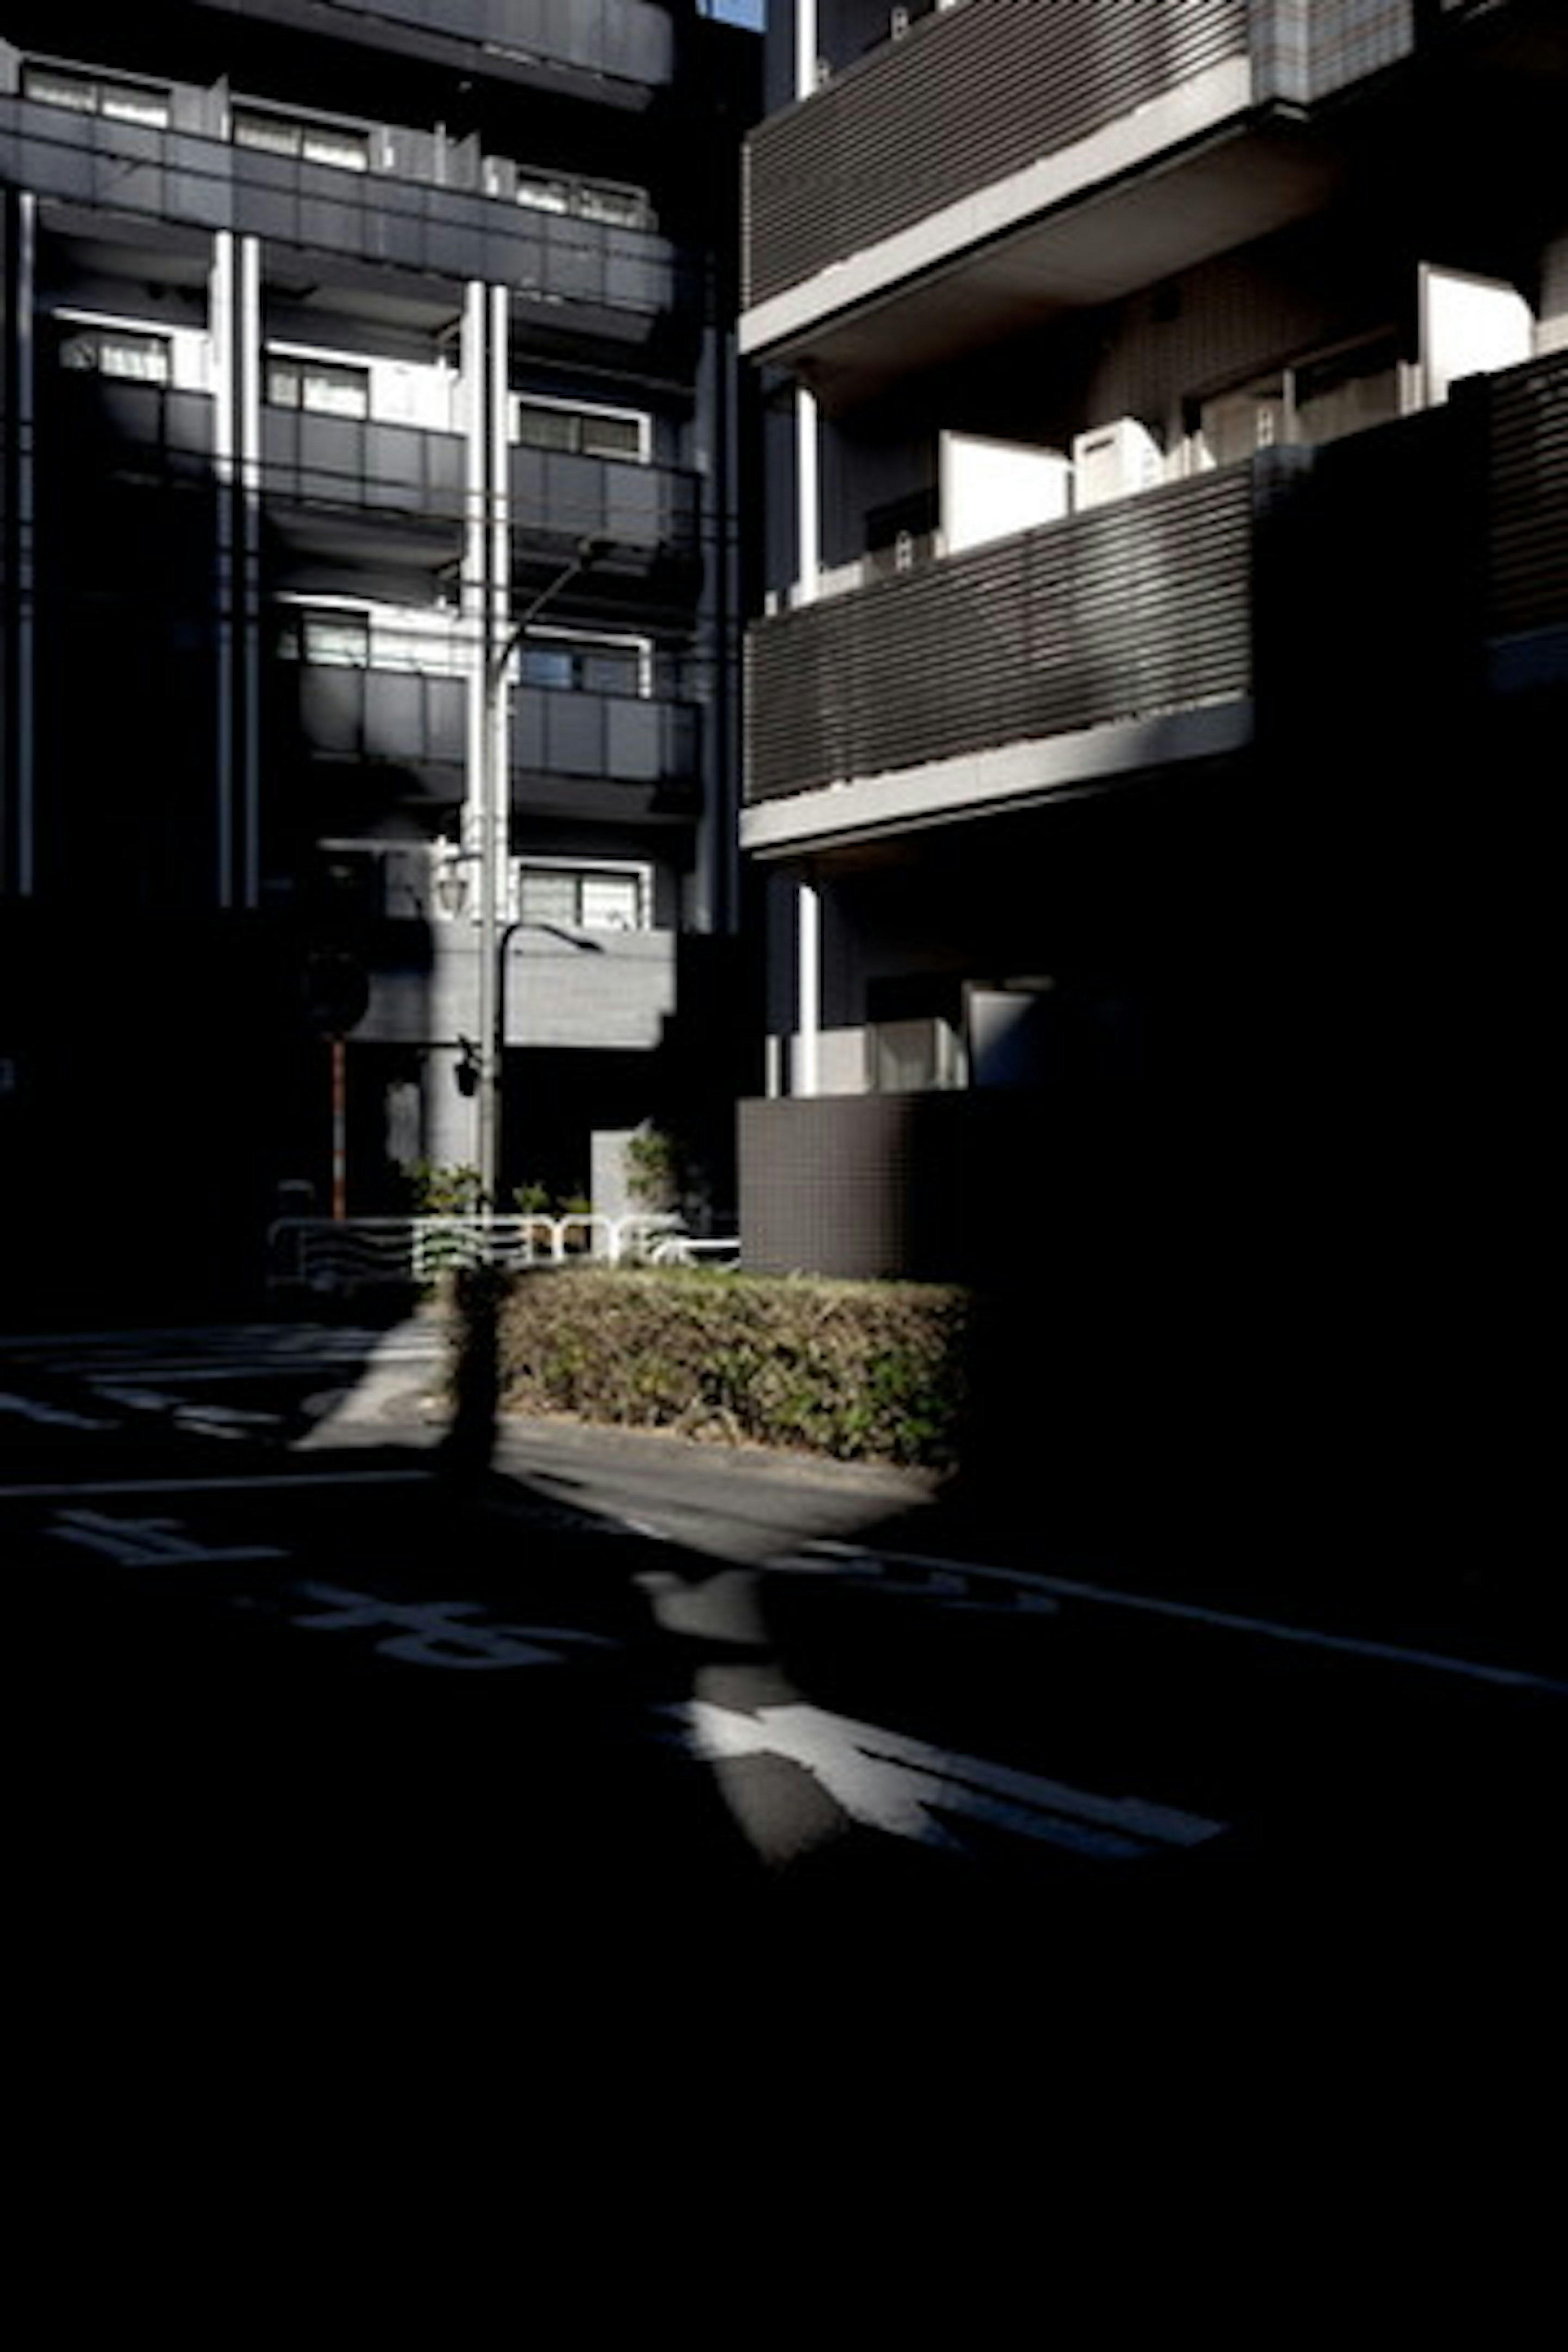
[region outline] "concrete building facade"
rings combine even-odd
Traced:
[[[310,1186],[356,1211],[398,1205],[411,1167],[475,1162],[473,1069],[483,1050],[480,876],[490,873],[505,1050],[500,1202],[525,1179],[564,1192],[586,1185],[594,1136],[723,1096],[735,917],[737,479],[731,191],[756,43],[691,7],[628,0],[448,0],[333,7],[194,0],[153,11],[12,7],[0,24],[0,178],[4,184],[4,898],[6,1001],[0,1028],[13,1228],[41,1220],[68,1239],[107,1213],[154,1219],[162,1202],[226,1258],[252,1248],[280,1182]]]
[[[1040,1360],[1025,1386],[1092,1436],[1138,1392],[1145,1430],[1180,1391],[1254,1430],[1275,1376],[1334,1359],[1369,1427],[1400,1363],[1430,1391],[1498,1343],[1500,1300],[1536,1261],[1552,914],[1542,879],[1568,693],[1568,41],[1560,9],[1526,0],[797,0],[771,13],[766,116],[747,142],[743,346],[767,391],[767,605],[749,635],[744,849],[769,900],[768,1086],[742,1112],[742,1223],[752,1265],[984,1278],[1026,1303]]]

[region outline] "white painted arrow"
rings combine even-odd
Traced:
[[[972,1821],[1101,1860],[1134,1860],[1160,1847],[1192,1847],[1223,1833],[1225,1824],[1135,1798],[1110,1798],[982,1759],[945,1751],[879,1727],[845,1718],[802,1702],[746,1713],[700,1700],[662,1712],[678,1726],[689,1750],[710,1761],[777,1756],[809,1771],[852,1819],[899,1837],[952,1849],[962,1844],[946,1822]]]

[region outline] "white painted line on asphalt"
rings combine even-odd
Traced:
[[[773,1756],[796,1764],[819,1782],[850,1818],[890,1834],[944,1848],[959,1844],[946,1821],[973,1822],[1102,1860],[1133,1860],[1161,1847],[1190,1848],[1223,1834],[1226,1824],[1164,1805],[1088,1791],[974,1757],[954,1754],[875,1725],[854,1721],[802,1702],[745,1713],[700,1699],[660,1711],[679,1728],[691,1752],[710,1763]]]
[[[149,1476],[100,1480],[81,1480],[29,1485],[0,1486],[0,1503],[72,1499],[88,1496],[276,1491],[296,1488],[359,1486],[389,1486],[432,1482],[437,1474],[427,1468],[404,1468],[381,1471],[303,1472],[184,1477]]]
[[[965,1576],[980,1583],[998,1581],[1061,1599],[1158,1615],[1215,1629],[1510,1687],[1540,1690],[1557,1696],[1568,1696],[1568,1683],[1534,1673],[1355,1636],[1342,1634],[1042,1573],[905,1552],[876,1550],[826,1538],[763,1564],[770,1570],[797,1572],[816,1566],[816,1555],[851,1568],[860,1560]]]
[[[87,1416],[30,1398],[0,1391],[0,1412],[12,1413],[40,1425],[56,1426],[84,1432],[100,1433],[112,1429],[116,1424],[101,1418]]]
[[[103,1553],[122,1567],[161,1567],[280,1559],[289,1556],[284,1549],[268,1545],[209,1545],[181,1533],[181,1522],[173,1518],[124,1517],[83,1509],[62,1512],[47,1530],[56,1539]]]

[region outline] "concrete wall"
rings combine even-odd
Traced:
[[[675,938],[672,933],[553,933],[542,928],[517,934],[508,953],[506,1042],[514,1046],[651,1051],[658,1046],[675,1003]],[[431,931],[428,969],[384,972],[376,977],[370,1012],[354,1034],[355,1043],[418,1045],[478,1034],[478,950],[470,931],[446,924]]]

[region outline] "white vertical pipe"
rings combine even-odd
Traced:
[[[489,739],[485,682],[489,601],[486,574],[489,545],[485,509],[487,447],[486,289],[476,281],[466,288],[460,349],[462,397],[465,420],[465,534],[460,597],[461,625],[469,654],[464,810],[461,838],[465,850],[480,851],[485,796],[484,781]]]
[[[236,561],[231,499],[236,448],[234,364],[235,348],[235,236],[222,230],[216,235],[209,284],[209,326],[213,362],[214,474],[216,486],[215,569],[216,710],[215,836],[216,904],[225,908],[232,904],[233,800],[234,591]]]
[[[803,879],[796,887],[796,973],[797,986],[795,1071],[792,1093],[801,1097],[815,1097],[819,1090],[821,1005],[821,911],[819,893],[814,884]]]
[[[817,404],[814,394],[802,384],[795,393],[797,530],[798,573],[795,602],[803,604],[814,601],[817,595],[821,554],[820,434]]]
[[[489,289],[488,504],[490,533],[489,572],[492,600],[492,649],[504,645],[510,622],[510,296],[504,285]],[[505,920],[510,840],[510,694],[504,678],[497,682],[490,697],[493,842],[490,850],[497,920]]]
[[[19,195],[17,213],[16,382],[18,451],[17,520],[18,596],[16,646],[16,882],[19,895],[31,895],[35,881],[36,835],[35,594],[36,395],[35,298],[37,262],[37,204],[34,194],[25,192]]]
[[[795,0],[795,86],[797,98],[806,98],[816,88],[816,62],[819,52],[816,0]]]
[[[254,908],[259,902],[260,829],[260,525],[262,477],[260,247],[258,237],[247,235],[239,240],[237,358],[240,394],[238,405],[241,499],[241,539],[236,606],[239,626],[243,678],[242,730],[238,746],[242,814],[240,897],[243,906]]]

